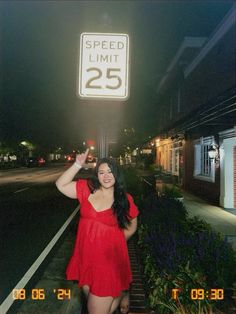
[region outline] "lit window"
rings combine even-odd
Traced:
[[[172,145],[170,145],[169,152],[169,171],[172,172],[172,164],[173,154]]]
[[[174,160],[173,167],[174,165],[173,169],[174,168],[173,170],[174,174],[179,175],[179,150],[180,149],[176,148],[174,150],[174,154],[173,158],[174,156]]]

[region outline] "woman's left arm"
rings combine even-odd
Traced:
[[[124,233],[126,241],[128,241],[131,237],[136,231],[137,227],[137,218],[133,218],[130,222],[130,226],[129,224],[128,227],[124,229]]]

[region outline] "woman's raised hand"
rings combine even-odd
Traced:
[[[82,167],[85,162],[89,152],[89,148],[87,148],[85,152],[86,153],[77,154],[76,157],[76,163]]]
[[[56,185],[59,191],[60,191],[65,195],[71,198],[75,199],[77,198],[76,181],[73,180],[76,174],[82,167],[86,160],[87,156],[89,152],[89,148],[84,152],[86,153],[79,154],[76,156],[76,160],[73,165],[66,170],[56,181]]]

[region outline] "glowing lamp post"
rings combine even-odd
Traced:
[[[28,152],[29,157],[33,156],[32,155],[32,153],[34,149],[35,148],[33,144],[28,141],[23,141],[19,143],[21,144],[20,145],[24,147]]]

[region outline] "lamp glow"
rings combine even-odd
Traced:
[[[210,159],[216,159],[217,155],[217,150],[214,146],[210,146],[209,150],[208,151],[208,155]]]

